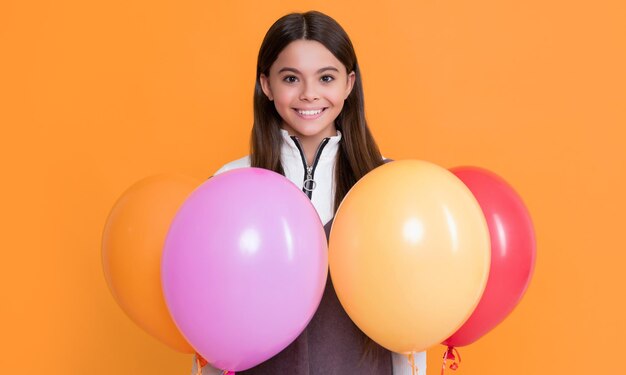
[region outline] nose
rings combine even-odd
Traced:
[[[300,100],[303,101],[314,101],[319,100],[319,95],[314,84],[309,83],[305,83],[307,84],[302,85],[302,90],[300,94]]]

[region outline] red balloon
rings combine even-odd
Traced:
[[[479,303],[470,317],[461,328],[442,344],[455,347],[468,345],[476,341],[504,320],[520,301],[527,288],[533,272],[536,254],[536,246],[534,229],[528,211],[519,195],[502,178],[491,172],[477,167],[458,167],[450,170],[471,190],[481,207],[486,219],[491,239],[491,267],[486,287]]]

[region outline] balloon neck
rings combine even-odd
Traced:
[[[196,363],[197,371],[195,375],[202,375],[202,368],[208,364],[208,361],[203,358],[200,354],[196,353]],[[235,375],[235,372],[226,370],[221,371],[221,375]]]
[[[196,361],[199,369],[200,369],[208,364],[208,361],[203,358],[200,354],[196,353]]]
[[[459,366],[461,361],[461,357],[457,349],[452,346],[448,346],[446,351],[444,352],[441,373],[441,375],[444,375],[447,365],[447,360],[451,360],[452,362],[449,367],[451,370],[456,371]],[[457,361],[458,358],[458,363]]]

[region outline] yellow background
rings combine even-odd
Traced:
[[[107,213],[121,192],[138,179],[161,172],[177,172],[204,178],[220,166],[247,153],[256,54],[265,31],[275,19],[289,11],[322,10],[337,19],[351,35],[362,66],[369,122],[385,156],[397,159],[418,157],[446,167],[473,165],[493,170],[512,184],[526,201],[536,225],[538,244],[536,271],[527,296],[504,323],[475,344],[461,349],[463,360],[458,374],[617,374],[625,371],[618,362],[623,350],[624,318],[626,177],[626,6],[623,1],[487,1],[208,1],[33,1],[3,0],[0,5],[0,157],[2,182],[0,200],[0,374],[188,374],[191,362],[189,356],[175,353],[134,326],[115,303],[106,286],[100,262],[100,238]],[[438,374],[442,347],[431,349],[428,374]]]

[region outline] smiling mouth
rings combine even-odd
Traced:
[[[300,117],[307,118],[316,118],[320,116],[327,108],[320,108],[318,109],[310,110],[294,109],[298,114]]]

